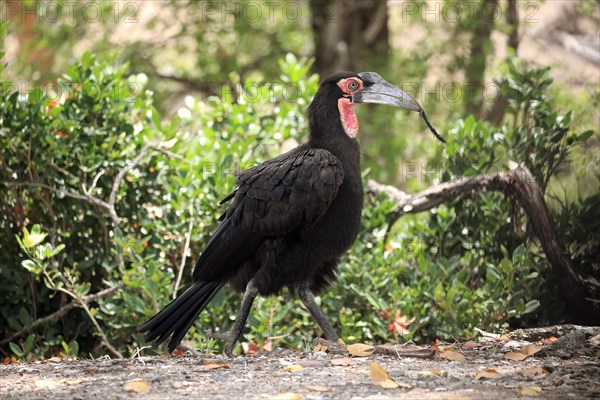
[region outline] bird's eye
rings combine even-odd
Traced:
[[[358,82],[354,81],[350,81],[347,86],[349,90],[354,91],[358,89],[359,87],[359,86]]]

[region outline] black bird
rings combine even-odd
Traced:
[[[234,200],[224,215],[221,223],[198,260],[193,273],[193,285],[161,311],[140,327],[148,341],[162,342],[171,336],[168,347],[171,352],[181,341],[199,314],[227,282],[235,291],[244,292],[242,304],[232,330],[223,334],[207,334],[212,337],[226,340],[225,353],[230,355],[243,329],[254,299],[257,295],[266,296],[278,293],[285,287],[297,292],[304,305],[323,330],[327,340],[338,341],[338,336],[315,301],[314,294],[323,291],[335,278],[338,259],[354,242],[358,234],[363,202],[363,191],[360,167],[360,146],[356,138],[359,128],[354,106],[363,103],[387,104],[419,112],[439,139],[443,141],[430,125],[417,101],[373,72],[339,72],[324,79],[308,109],[309,141],[296,148],[258,166],[242,172],[236,176],[236,189],[221,202]]]

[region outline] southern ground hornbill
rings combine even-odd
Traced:
[[[168,347],[171,352],[179,344],[200,313],[225,284],[244,294],[239,313],[231,331],[220,334],[206,333],[212,337],[226,340],[225,351],[229,356],[243,329],[256,295],[266,296],[278,293],[285,287],[297,292],[304,305],[323,330],[327,340],[338,341],[338,336],[315,301],[314,294],[324,290],[335,277],[338,259],[355,241],[359,229],[363,199],[360,165],[360,147],[356,138],[359,128],[354,106],[363,103],[387,104],[419,112],[438,139],[443,140],[430,125],[417,101],[373,72],[358,73],[342,72],[330,76],[322,81],[308,110],[309,140],[296,148],[258,166],[236,175],[236,190],[223,201],[233,200],[221,223],[198,260],[193,273],[193,285],[161,311],[140,327],[147,340],[161,342],[171,337]]]

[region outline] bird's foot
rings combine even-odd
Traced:
[[[205,335],[210,338],[220,340],[225,340],[225,354],[229,357],[233,357],[233,349],[235,344],[241,333],[242,332],[231,330],[233,331],[229,331],[221,333],[214,333],[210,331],[205,331]]]

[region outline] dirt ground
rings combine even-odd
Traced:
[[[567,399],[600,398],[600,327],[588,328],[566,325],[540,329],[527,330],[503,336],[485,335],[478,343],[458,344],[448,348],[438,343],[440,352],[428,347],[405,345],[368,347],[356,349],[340,345],[320,346],[321,351],[301,352],[283,349],[259,355],[230,358],[223,356],[206,357],[193,355],[68,361],[57,359],[31,363],[0,365],[0,399],[182,399],[186,398],[219,399],[448,399],[483,399],[533,397],[548,399]],[[361,352],[371,352],[370,356],[351,356]],[[465,361],[454,361],[461,355],[465,357]],[[385,371],[379,370],[373,361]]]

